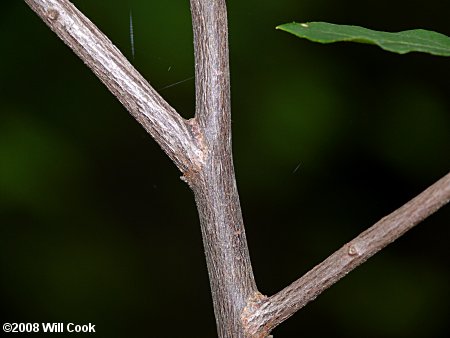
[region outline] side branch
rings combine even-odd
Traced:
[[[449,173],[406,204],[381,220],[344,246],[299,279],[278,293],[255,305],[244,314],[243,318],[247,332],[252,337],[264,337],[275,327],[318,296],[325,290],[386,246],[392,242],[450,201],[450,173]]]
[[[200,143],[196,137],[196,126],[182,118],[147,82],[105,35],[68,0],[24,0],[56,34],[71,48],[121,102],[131,114],[157,142],[183,173],[198,172],[203,163],[202,152]]]

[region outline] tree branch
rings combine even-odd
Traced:
[[[194,34],[196,80],[196,112],[195,119],[203,139],[205,158],[205,163],[200,174],[189,182],[194,192],[199,214],[217,325],[219,337],[244,337],[245,333],[242,325],[241,316],[243,310],[250,300],[259,299],[260,295],[257,291],[251,266],[236,183],[232,158],[230,92],[227,14],[225,0],[190,0]]]
[[[231,121],[226,0],[190,0],[194,32],[196,79],[196,113],[194,119],[186,121],[150,86],[103,33],[67,0],[24,0],[42,19],[93,71],[108,88],[152,136],[183,173],[185,180],[193,189],[198,209],[219,337],[224,338],[264,337],[274,328],[352,270],[448,202],[450,198],[450,173],[399,209],[383,219],[337,251],[298,280],[272,297],[264,297],[257,290],[251,266],[234,173],[231,146]]]
[[[103,33],[67,0],[24,0],[58,36],[77,54],[153,137],[184,174],[184,179],[193,189],[199,213],[206,258],[210,279],[219,337],[245,337],[240,315],[250,299],[259,299],[252,271],[234,173],[231,148],[231,125],[227,17],[225,0],[191,0],[194,35],[196,70],[196,116],[187,122],[150,86]]]
[[[369,258],[449,202],[450,198],[450,173],[449,173],[403,206],[384,218],[352,240],[296,281],[278,293],[247,309],[243,317],[247,331],[251,337],[265,337],[272,329],[295,313],[348,273],[363,263]]]
[[[135,118],[157,142],[183,173],[197,172],[203,164],[203,157],[200,144],[191,123],[185,120],[158,94],[102,32],[67,0],[24,0],[58,36],[70,47],[99,78]]]

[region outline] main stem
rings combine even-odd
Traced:
[[[231,128],[227,25],[225,0],[191,0],[194,34],[196,73],[196,114],[194,119],[186,121],[163,99],[133,67],[105,35],[67,0],[24,0],[60,38],[86,63],[109,89],[156,140],[181,171],[194,192],[199,213],[219,337],[247,337],[265,337],[272,329],[360,264],[450,201],[450,173],[401,208],[386,217],[346,245],[298,280],[272,297],[264,297],[257,291],[251,266],[234,174],[231,149]]]
[[[241,319],[242,311],[250,300],[258,297],[249,255],[234,172],[231,141],[231,120],[227,17],[225,0],[190,0],[194,31],[196,90],[196,114],[193,122],[198,130],[203,144],[204,164],[201,170],[192,177],[185,177],[194,192],[199,215],[219,337],[245,337]]]

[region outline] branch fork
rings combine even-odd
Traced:
[[[250,260],[234,173],[231,149],[231,120],[226,0],[190,0],[194,33],[196,85],[196,113],[193,119],[185,120],[158,94],[102,32],[67,0],[24,0],[59,37],[74,51],[120,101],[130,113],[158,143],[183,174],[183,178],[193,190],[198,209],[219,337],[224,338],[267,337],[271,330],[366,260],[444,205],[450,201],[450,173],[445,176],[402,207],[381,220],[337,251],[292,284],[271,297],[263,296],[257,289]]]

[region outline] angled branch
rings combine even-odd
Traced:
[[[198,208],[218,330],[220,338],[264,337],[274,328],[352,270],[448,202],[450,198],[450,173],[399,209],[380,221],[343,247],[298,280],[272,297],[266,298],[257,291],[250,260],[234,173],[231,148],[231,124],[226,0],[190,0],[194,32],[196,76],[196,116],[187,122],[153,89],[103,33],[67,0],[24,0],[60,38],[79,56],[151,135],[184,174],[184,178],[193,190]]]
[[[449,173],[403,206],[385,217],[334,253],[299,279],[278,293],[254,305],[246,311],[244,318],[247,331],[251,337],[265,337],[272,329],[292,315],[327,289],[380,250],[395,240],[450,201],[450,173]]]
[[[244,337],[244,331],[240,317],[249,300],[258,296],[251,266],[235,179],[231,150],[231,125],[227,19],[225,0],[191,0],[194,34],[196,69],[196,116],[187,122],[150,86],[103,33],[67,0],[24,0],[58,36],[76,53],[153,137],[184,174],[184,178],[193,190],[198,208],[216,318],[220,337]]]
[[[41,18],[84,62],[98,77],[157,142],[183,173],[197,172],[202,164],[202,152],[191,123],[185,120],[157,93],[104,34],[68,0],[24,0]]]

